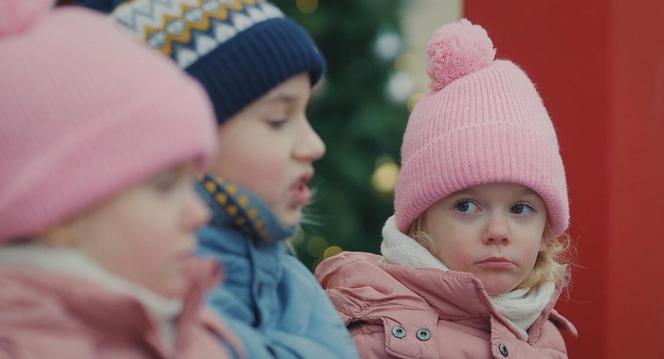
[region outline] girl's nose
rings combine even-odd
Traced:
[[[294,148],[294,157],[298,160],[313,162],[321,158],[325,154],[326,148],[323,141],[310,125],[309,121],[305,118],[302,125],[301,133]]]
[[[211,214],[209,208],[201,198],[192,185],[192,188],[188,191],[187,196],[184,220],[185,229],[193,231],[208,223],[211,217]]]
[[[509,228],[507,220],[504,216],[497,214],[495,215],[491,215],[487,224],[483,238],[484,244],[505,244],[509,243],[510,239]]]

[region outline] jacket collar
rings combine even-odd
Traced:
[[[189,283],[188,289],[182,301],[170,301],[113,275],[80,254],[60,253],[52,249],[40,250],[38,246],[20,244],[13,248],[5,248],[0,251],[0,278],[7,283],[12,283],[18,288],[27,289],[14,295],[28,294],[24,299],[45,310],[50,310],[54,306],[66,306],[67,318],[62,318],[63,321],[77,320],[92,328],[96,328],[107,334],[125,338],[142,338],[151,348],[165,357],[173,349],[164,339],[160,326],[164,316],[175,320],[176,334],[174,344],[176,348],[184,347],[189,339],[193,323],[199,318],[204,294],[208,289],[220,281],[222,276],[220,267],[215,260],[192,259],[187,268]],[[48,254],[58,258],[58,260],[49,259],[41,261],[34,261],[42,254]],[[68,258],[74,262],[64,264],[60,259]],[[33,254],[16,256],[20,252]]]
[[[343,288],[344,297],[353,299],[344,303],[334,302],[344,310],[350,311],[350,316],[389,317],[397,310],[434,310],[440,319],[452,321],[464,320],[469,326],[488,331],[490,325],[487,318],[492,317],[508,329],[517,337],[523,338],[518,329],[507,319],[496,310],[480,281],[471,274],[430,268],[415,268],[389,263],[381,256],[368,253],[344,252],[323,262],[316,270],[317,276],[325,288]],[[556,288],[551,300],[529,330],[529,341],[536,340],[543,326],[548,319],[553,319],[561,329],[569,329],[573,334],[577,331],[569,322],[552,309],[562,289]]]
[[[76,249],[70,248],[54,248],[35,244],[21,243],[8,246],[0,251],[0,263],[41,270],[74,276],[94,282],[111,291],[133,297],[140,302],[156,316],[165,320],[173,320],[182,309],[181,301],[166,298],[148,289],[133,283],[108,271],[92,259]]]
[[[221,178],[204,175],[197,185],[197,189],[213,212],[211,223],[214,227],[225,228],[236,228],[259,241],[281,241],[292,237],[299,230],[299,226],[287,226],[282,223],[264,201],[248,189]]]

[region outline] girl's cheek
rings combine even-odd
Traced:
[[[531,249],[524,249],[519,252],[518,256],[528,263],[529,265],[533,265],[536,261],[539,251],[535,250],[537,248],[533,248]]]
[[[458,259],[458,263],[463,264],[461,265],[467,266],[473,263],[474,261],[472,256],[466,253],[461,253],[457,255]]]
[[[265,188],[270,186],[278,181],[279,172],[272,168],[275,166],[266,161],[264,164],[252,167],[246,167],[244,176],[242,176],[244,181],[240,184],[252,190],[257,191],[265,190]]]

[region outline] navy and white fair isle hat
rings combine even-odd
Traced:
[[[318,82],[325,68],[325,61],[311,37],[301,26],[285,16],[277,7],[265,0],[80,0],[81,5],[103,11],[112,11],[109,16],[129,33],[172,58],[183,69],[203,84],[214,106],[218,123],[222,124],[228,119],[284,81],[299,73],[309,73],[312,86]]]

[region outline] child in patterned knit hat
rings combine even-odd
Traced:
[[[148,45],[170,57],[184,70],[202,83],[214,105],[218,124],[217,134],[220,144],[216,159],[199,183],[199,189],[212,212],[212,220],[199,234],[199,254],[220,258],[228,274],[226,281],[220,282],[208,299],[211,306],[224,318],[243,341],[251,358],[356,358],[357,354],[350,336],[329,299],[309,270],[286,250],[284,242],[298,231],[303,209],[312,199],[308,184],[314,173],[313,163],[324,155],[325,145],[311,127],[305,113],[314,86],[322,75],[325,63],[314,42],[302,27],[284,16],[278,8],[265,0],[136,0],[121,3],[109,15],[117,24]],[[103,10],[111,8],[119,1],[87,0],[81,4]]]
[[[219,281],[221,273],[217,261],[194,259],[196,230],[209,219],[209,211],[194,189],[195,175],[216,151],[214,114],[202,88],[166,59],[145,49],[93,11],[69,8],[50,11],[51,1],[0,0],[0,187],[0,358],[230,358],[231,354],[242,354],[241,344],[210,310],[203,310],[204,292]]]
[[[410,116],[402,147],[402,166],[395,192],[395,215],[388,219],[383,229],[382,256],[365,253],[342,253],[321,263],[315,272],[348,326],[363,357],[436,358],[567,358],[561,331],[577,332],[572,324],[553,309],[559,295],[568,282],[568,265],[564,259],[568,241],[564,232],[568,226],[569,212],[565,174],[553,125],[532,82],[518,66],[508,60],[494,60],[495,50],[485,30],[464,20],[436,30],[428,46],[430,92],[419,100]]]

